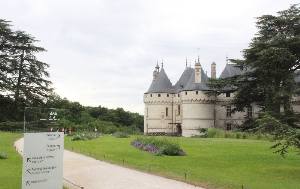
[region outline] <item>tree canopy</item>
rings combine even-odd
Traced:
[[[4,101],[8,102],[10,98],[13,104],[10,108],[13,109],[13,115],[16,120],[21,119],[20,114],[26,106],[38,106],[43,105],[52,90],[51,86],[52,82],[46,79],[50,76],[48,71],[46,70],[49,66],[49,64],[39,61],[36,56],[36,53],[47,51],[43,48],[34,45],[38,42],[35,38],[23,31],[18,30],[14,32],[10,27],[9,22],[4,20],[0,20],[0,70],[1,76],[0,86],[1,98],[8,98]]]
[[[285,139],[289,132],[284,132],[280,129],[275,128],[284,128],[297,133],[295,129],[299,129],[298,123],[300,119],[298,114],[292,111],[292,101],[294,97],[299,95],[300,91],[299,85],[300,53],[300,10],[298,5],[292,5],[286,10],[280,11],[275,15],[264,15],[257,18],[256,25],[258,32],[249,45],[249,48],[242,51],[244,60],[233,59],[229,60],[242,70],[247,71],[243,74],[223,79],[210,79],[208,86],[215,90],[208,93],[210,95],[214,94],[216,95],[221,91],[226,89],[236,87],[234,98],[228,103],[235,107],[232,111],[244,111],[245,108],[255,105],[260,106],[262,113],[257,122],[260,127],[260,131],[272,133],[274,137],[274,141]],[[291,145],[299,148],[299,143],[300,135],[295,134],[291,143],[279,144],[284,148]],[[274,128],[273,121],[269,116],[279,121],[282,126]],[[298,141],[297,145],[293,143]],[[283,155],[285,151],[281,151]]]
[[[103,107],[87,107],[83,106],[78,102],[73,102],[56,94],[51,87],[52,82],[48,79],[50,75],[47,69],[50,65],[37,59],[36,53],[47,51],[43,48],[35,45],[38,41],[32,36],[23,31],[19,30],[15,31],[11,29],[10,21],[0,19],[0,130],[23,130],[23,119],[26,115],[26,121],[30,123],[29,130],[41,129],[48,130],[51,124],[41,122],[45,117],[49,118],[49,114],[53,109],[62,113],[58,122],[62,123],[63,127],[71,127],[76,130],[94,130],[95,127],[101,132],[111,134],[116,131],[139,132],[143,131],[143,117],[137,113],[133,113],[126,111],[122,108],[110,109]]]

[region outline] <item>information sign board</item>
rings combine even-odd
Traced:
[[[63,185],[63,162],[64,140],[64,132],[47,132],[45,133],[24,133],[24,143],[23,158],[22,181],[22,189],[62,189]]]

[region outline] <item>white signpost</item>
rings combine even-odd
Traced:
[[[64,140],[64,132],[47,132],[45,133],[24,133],[24,142],[23,159],[22,182],[22,189],[62,189],[63,185],[63,162]]]

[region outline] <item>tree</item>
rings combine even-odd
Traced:
[[[10,28],[9,22],[4,20],[0,19],[0,89],[2,92],[7,90],[8,87],[7,78],[6,79],[8,69],[9,53],[12,47],[11,42],[11,38],[13,34],[12,30]]]
[[[288,132],[284,132],[280,129],[275,128],[289,128],[291,132],[296,133],[299,127],[296,123],[300,121],[299,115],[292,110],[292,98],[296,95],[300,95],[300,88],[295,78],[299,76],[300,62],[300,10],[298,5],[291,5],[288,10],[279,11],[277,16],[269,15],[264,15],[257,18],[256,27],[258,28],[258,32],[250,44],[248,49],[242,50],[243,54],[244,60],[231,59],[230,61],[234,63],[241,69],[247,71],[243,74],[234,76],[234,77],[222,79],[211,79],[208,86],[216,90],[209,92],[210,95],[219,93],[221,89],[236,89],[234,99],[228,103],[235,107],[232,111],[244,111],[244,109],[253,105],[257,105],[261,108],[261,112],[266,112],[270,119],[266,119],[266,114],[260,116],[258,123],[260,130],[264,132],[269,131],[274,137],[274,142],[288,137]],[[273,126],[274,122],[273,118],[283,125],[277,127]],[[294,134],[292,140],[296,141],[300,139],[300,135]],[[300,147],[291,141],[287,146],[291,146]],[[279,110],[283,106],[283,113]],[[280,146],[280,141],[277,146]]]
[[[45,71],[50,65],[38,60],[35,55],[37,53],[46,51],[44,48],[35,46],[34,43],[39,42],[35,38],[23,31],[12,31],[8,22],[4,20],[0,20],[0,63],[1,79],[0,86],[1,92],[5,92],[14,99],[14,106],[15,118],[16,120],[21,119],[21,113],[25,106],[36,106],[43,105],[52,90],[50,81],[46,79],[50,76],[48,71]]]

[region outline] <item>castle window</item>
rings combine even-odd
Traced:
[[[152,94],[150,94],[150,97],[152,97]]]
[[[252,117],[253,119],[253,110],[252,106],[250,107],[248,107],[247,110],[247,118],[251,119]]]
[[[227,123],[226,126],[226,130],[228,131],[232,130],[232,124],[231,123]]]
[[[187,95],[187,92],[185,92],[185,95]]]
[[[161,97],[161,94],[158,94],[158,97]]]
[[[231,117],[231,106],[226,106],[226,117]]]
[[[167,94],[167,97],[169,97],[169,94]]]
[[[147,107],[146,116],[147,118],[148,116],[148,109]]]
[[[168,108],[166,108],[166,117],[168,117]]]
[[[180,115],[180,105],[178,105],[178,115]]]
[[[230,97],[230,93],[228,91],[226,94],[226,97]]]
[[[178,94],[178,97],[180,97],[180,94]]]
[[[196,91],[197,96],[198,95],[198,91]]]

